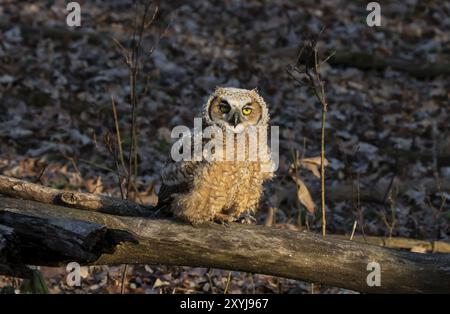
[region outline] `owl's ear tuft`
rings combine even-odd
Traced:
[[[221,93],[223,89],[224,88],[220,86],[216,86],[215,89],[214,94],[217,95],[221,94]]]

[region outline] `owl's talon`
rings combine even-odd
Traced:
[[[198,223],[190,221],[187,222],[193,227],[196,228],[198,227]]]
[[[228,215],[222,214],[217,214],[214,218],[214,222],[218,223],[224,226],[228,227],[233,220],[234,222],[234,217]]]
[[[256,218],[250,214],[246,214],[239,217],[236,221],[243,224],[256,224],[257,222]]]
[[[214,219],[214,223],[215,222],[225,227],[229,227],[230,226],[230,222],[226,220],[216,219]]]

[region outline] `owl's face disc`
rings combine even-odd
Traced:
[[[252,126],[258,126],[267,125],[268,117],[267,107],[265,103],[255,90],[250,90],[234,88],[218,88],[209,99],[204,109],[204,116],[209,125],[216,125],[234,133],[240,133]]]

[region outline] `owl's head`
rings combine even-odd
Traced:
[[[268,109],[266,104],[256,90],[250,90],[228,87],[218,87],[209,98],[203,109],[203,118],[208,125],[217,125],[223,129],[231,131],[235,133],[240,133],[245,130],[250,126],[268,126],[269,116]]]

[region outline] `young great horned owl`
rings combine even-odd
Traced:
[[[202,111],[202,127],[214,126],[224,136],[217,137],[222,144],[223,157],[233,144],[235,158],[220,160],[214,159],[197,161],[193,160],[169,161],[162,171],[162,185],[158,195],[158,202],[157,209],[167,209],[176,217],[194,224],[206,221],[227,222],[237,220],[243,213],[253,213],[257,208],[263,189],[263,182],[273,177],[273,169],[266,137],[256,137],[260,152],[264,153],[249,159],[249,132],[244,132],[252,127],[261,127],[267,132],[269,118],[268,109],[265,102],[256,90],[250,90],[234,88],[219,88],[209,97]],[[237,158],[237,145],[244,145],[244,158]],[[245,134],[244,144],[239,144],[238,140],[242,142],[242,134]],[[230,135],[227,142],[226,134]]]

